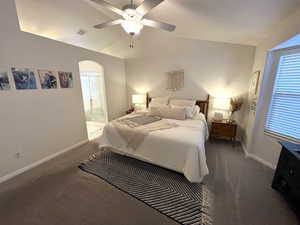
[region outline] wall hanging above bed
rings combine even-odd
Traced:
[[[176,71],[167,72],[166,74],[167,76],[167,90],[173,91],[177,91],[184,87],[184,70],[178,70]]]

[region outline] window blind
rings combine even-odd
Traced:
[[[281,55],[279,62],[277,70],[273,92],[265,127],[265,132],[270,134],[284,138],[296,142],[300,142],[300,54]]]

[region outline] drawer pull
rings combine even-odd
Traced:
[[[294,170],[293,169],[289,169],[289,175],[294,175]]]

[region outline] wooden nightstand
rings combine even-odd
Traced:
[[[130,109],[126,111],[126,113],[127,115],[132,113],[133,111],[134,113],[134,109]]]
[[[215,137],[226,137],[235,142],[236,135],[237,129],[237,124],[234,122],[228,122],[227,120],[223,120],[221,121],[212,121],[211,125],[210,138]]]

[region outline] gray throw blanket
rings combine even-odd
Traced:
[[[144,140],[149,134],[149,132],[151,132],[159,130],[170,129],[178,126],[177,124],[173,123],[171,123],[158,117],[150,116],[134,116],[136,117],[132,117],[116,120],[112,122],[112,123],[114,127],[122,138],[126,143],[128,148],[135,150],[142,144]]]
[[[137,116],[125,118],[117,120],[118,123],[126,125],[133,128],[135,127],[139,127],[140,126],[145,125],[161,120],[161,118],[156,116],[152,116],[140,115],[141,116]]]

